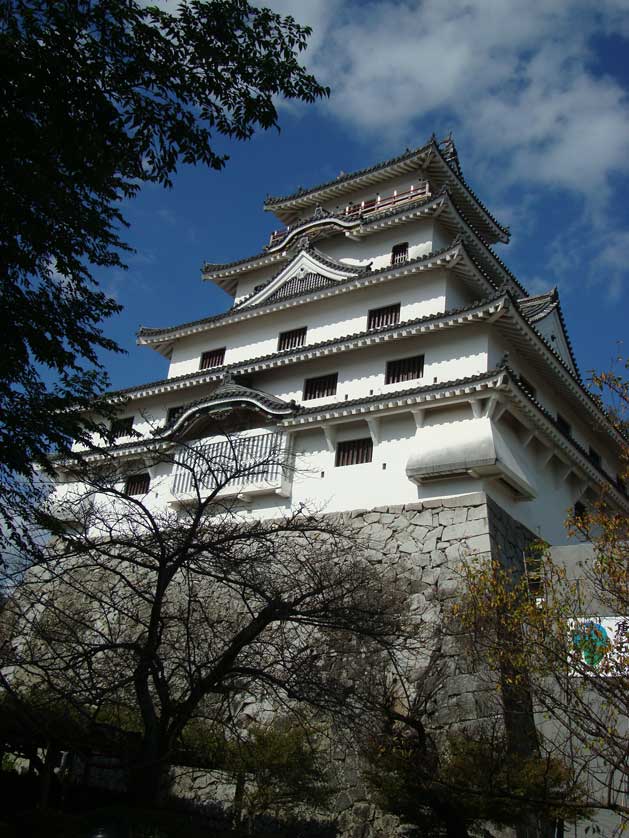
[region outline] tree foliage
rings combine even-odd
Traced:
[[[566,523],[569,534],[576,540],[591,545],[581,561],[563,564],[541,543],[532,547],[524,561],[526,567],[510,567],[471,559],[464,568],[467,591],[458,611],[463,627],[471,633],[474,653],[494,671],[508,672],[513,689],[527,691],[538,714],[538,726],[546,730],[556,757],[570,763],[580,780],[591,806],[615,811],[623,823],[629,816],[625,792],[629,778],[629,734],[627,724],[629,709],[629,515],[605,489],[585,506],[570,514]],[[618,430],[626,436],[629,405],[629,384],[619,372],[596,375],[593,384],[610,408],[609,415]],[[629,455],[629,441],[623,444],[618,487],[624,491]],[[610,617],[616,628],[609,633],[603,624]]]
[[[93,268],[123,267],[123,203],[148,182],[169,186],[179,162],[222,169],[228,157],[216,147],[217,136],[246,140],[256,129],[277,126],[275,96],[311,102],[327,92],[297,61],[310,30],[244,0],[192,0],[180,4],[176,14],[132,0],[4,0],[0,6],[0,123],[4,144],[0,168],[0,321],[3,325],[0,370],[0,484],[3,488],[1,508],[20,536],[11,505],[18,506],[33,479],[33,464],[47,465],[50,448],[63,448],[83,431],[84,418],[79,409],[90,405],[108,382],[100,362],[101,350],[118,350],[102,329],[102,322],[120,309],[94,282]]]

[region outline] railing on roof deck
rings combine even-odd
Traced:
[[[202,496],[209,494],[218,485],[223,484],[219,494],[277,493],[283,495],[290,494],[291,475],[289,438],[283,431],[273,431],[255,435],[224,439],[213,443],[195,442],[184,448],[178,453],[173,474],[172,493],[176,498],[195,498],[197,488]]]
[[[413,185],[407,190],[399,193],[396,189],[391,195],[383,196],[378,194],[375,198],[351,204],[347,204],[343,210],[332,213],[328,216],[323,215],[320,220],[325,221],[326,218],[340,218],[351,219],[363,217],[391,208],[400,204],[419,199],[426,199],[431,197],[429,181],[420,181],[417,186]],[[278,243],[288,236],[292,231],[316,219],[308,219],[272,232],[269,241],[269,247]]]

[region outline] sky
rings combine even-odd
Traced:
[[[100,283],[125,309],[104,328],[128,353],[103,357],[115,389],[167,376],[167,361],[151,349],[134,344],[137,327],[173,325],[223,311],[230,305],[230,297],[200,276],[203,261],[226,262],[258,253],[281,223],[261,208],[266,195],[283,195],[378,162],[424,144],[434,132],[439,139],[452,132],[466,180],[501,223],[511,226],[511,242],[496,249],[531,294],[557,286],[578,362],[585,379],[591,369],[608,369],[619,353],[629,353],[629,0],[426,0],[355,2],[347,0],[268,0],[264,4],[314,29],[302,61],[331,91],[330,99],[311,105],[279,102],[280,131],[270,130],[242,143],[217,140],[217,147],[231,156],[223,172],[181,166],[170,191],[151,184],[122,209],[130,225],[124,238],[136,251],[128,257],[128,271],[108,270],[96,274]],[[161,0],[160,5],[174,11],[177,3]]]

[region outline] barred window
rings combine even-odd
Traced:
[[[126,436],[132,433],[134,418],[133,416],[128,416],[115,419],[111,422],[111,433],[114,438]]]
[[[586,515],[587,510],[585,505],[582,501],[578,501],[574,504],[573,511],[574,517],[577,519],[583,519]]]
[[[307,331],[307,327],[303,327],[280,333],[278,339],[278,351],[293,349],[304,345]]]
[[[225,347],[223,347],[203,352],[200,361],[200,369],[205,369],[222,366],[224,362],[225,354]]]
[[[600,469],[602,465],[602,462],[600,453],[590,446],[588,454],[591,462]]]
[[[166,418],[166,425],[170,424],[176,420],[182,413],[184,409],[184,405],[179,405],[168,408]]]
[[[336,452],[335,466],[338,467],[372,462],[373,453],[373,443],[371,437],[351,440],[337,443]]]
[[[306,400],[320,398],[336,394],[337,388],[338,373],[334,373],[328,375],[311,378],[305,380],[303,391],[303,399]]]
[[[422,378],[424,370],[424,354],[395,360],[388,362],[386,367],[385,384],[396,383]]]
[[[401,242],[393,246],[391,254],[391,265],[396,265],[407,261],[408,257],[408,242]]]
[[[561,414],[557,413],[556,419],[556,423],[559,430],[565,435],[571,438],[572,434],[572,429],[570,424]]]
[[[368,313],[368,330],[379,329],[391,325],[397,324],[400,319],[400,303],[370,310]]]
[[[132,475],[127,478],[125,484],[125,494],[132,496],[143,495],[149,491],[150,481],[150,477],[148,473],[141,473],[143,474]]]

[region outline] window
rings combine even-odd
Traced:
[[[594,449],[590,445],[589,449],[588,454],[590,460],[596,467],[600,469],[602,465],[601,455]]]
[[[200,369],[205,369],[222,366],[224,362],[225,354],[225,347],[211,350],[202,353],[200,363]]]
[[[356,439],[337,443],[335,466],[338,467],[372,462],[373,444],[371,437]]]
[[[293,349],[304,345],[307,331],[307,327],[302,327],[300,328],[280,333],[278,339],[278,351]]]
[[[168,408],[166,418],[166,424],[168,425],[174,422],[182,413],[184,409],[184,405],[179,405]]]
[[[391,265],[396,265],[407,261],[408,257],[408,242],[403,242],[394,245],[392,249],[391,256]]]
[[[385,384],[397,383],[420,378],[423,376],[424,364],[424,355],[420,355],[411,357],[399,359],[388,362],[386,367]]]
[[[583,519],[586,514],[586,508],[583,502],[577,501],[574,505],[573,509],[574,517],[577,519]]]
[[[124,417],[115,419],[111,422],[111,433],[114,438],[116,438],[130,435],[132,433],[134,417],[133,416]]]
[[[398,324],[400,317],[400,303],[370,310],[368,313],[368,330],[379,329],[391,325]]]
[[[572,429],[569,423],[561,414],[557,413],[556,422],[558,428],[565,436],[571,437],[572,433]]]
[[[536,389],[524,376],[520,374],[519,377],[519,382],[521,386],[531,397],[536,398]]]
[[[336,394],[337,388],[338,373],[334,373],[328,375],[307,379],[304,384],[303,395],[304,400],[320,398]]]
[[[125,488],[125,493],[130,496],[143,495],[149,491],[150,481],[150,477],[148,473],[139,474],[130,476],[126,479]]]

